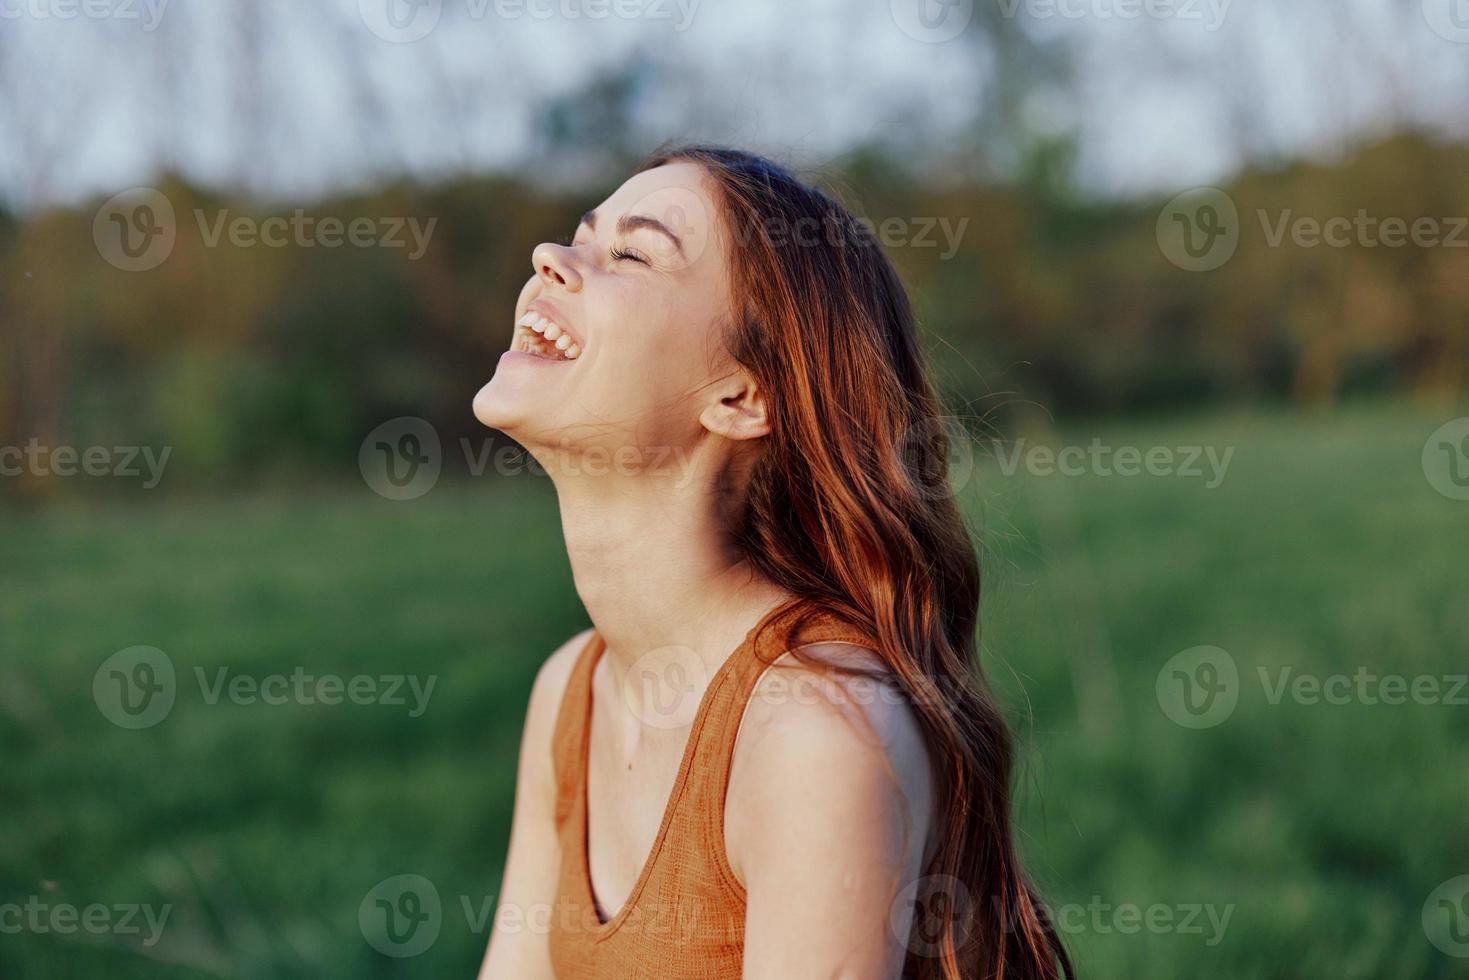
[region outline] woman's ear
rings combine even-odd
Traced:
[[[767,436],[770,431],[766,402],[761,391],[751,378],[741,372],[737,372],[712,386],[715,399],[701,412],[700,422],[710,432],[735,440],[747,440]]]

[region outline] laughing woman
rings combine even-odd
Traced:
[[[973,547],[947,483],[946,445],[904,289],[873,237],[841,206],[762,157],[699,145],[658,154],[583,220],[567,244],[542,244],[531,253],[534,273],[518,300],[512,345],[475,401],[476,417],[520,441],[553,478],[576,589],[595,627],[572,637],[545,661],[529,699],[505,878],[481,977],[493,980],[804,980],[818,978],[1053,978],[1071,966],[1016,857],[1010,808],[1010,736],[974,665],[980,577]]]

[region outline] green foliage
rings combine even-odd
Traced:
[[[1365,147],[1340,163],[1244,173],[1226,187],[1240,214],[1238,254],[1211,273],[1185,272],[1168,262],[1154,233],[1162,201],[1100,202],[1082,199],[1070,185],[1071,147],[1060,138],[1032,145],[1014,184],[928,183],[878,146],[855,151],[822,176],[858,214],[894,232],[881,236],[912,291],[942,384],[953,399],[1004,425],[1009,405],[1036,402],[1061,417],[1222,402],[1330,403],[1345,394],[1406,389],[1446,401],[1462,390],[1469,360],[1469,277],[1464,276],[1465,247],[1273,246],[1265,230],[1283,217],[1438,219],[1469,215],[1469,149],[1404,135]],[[161,266],[142,272],[124,272],[101,260],[87,209],[41,214],[0,234],[0,445],[145,443],[177,447],[170,487],[250,481],[277,471],[339,470],[354,457],[361,436],[386,418],[408,413],[429,419],[448,439],[477,433],[467,407],[509,339],[511,312],[537,242],[564,238],[607,187],[574,193],[508,177],[476,177],[432,187],[405,184],[299,206],[309,219],[434,222],[424,254],[412,259],[407,248],[209,243],[219,218],[293,218],[295,205],[267,211],[168,179],[158,185],[176,211],[177,243]],[[13,478],[0,491],[58,490]]]
[[[497,892],[509,821],[518,734],[532,677],[542,657],[585,624],[565,562],[554,499],[544,479],[445,481],[414,503],[388,503],[360,484],[278,498],[100,507],[71,502],[33,515],[1,509],[0,608],[0,902],[173,903],[172,916],[157,946],[29,932],[0,937],[0,975],[166,980],[472,976],[487,937],[465,917]],[[1419,913],[1432,888],[1469,867],[1469,786],[1454,763],[1469,747],[1463,707],[1269,703],[1257,671],[1462,674],[1469,567],[1463,560],[1463,504],[1436,495],[1418,467],[1422,440],[1440,421],[1381,405],[1313,418],[1244,413],[1026,435],[1060,445],[1235,447],[1227,477],[1215,490],[1192,478],[1005,475],[1005,447],[985,446],[960,495],[981,528],[987,577],[983,653],[987,672],[1021,731],[1024,848],[1052,907],[1067,915],[1067,940],[1087,977],[1450,978],[1459,965],[1427,944]],[[416,719],[400,706],[206,703],[193,671],[438,675],[429,709]],[[171,714],[155,727],[133,732],[110,725],[92,701],[93,676],[106,656],[133,643],[158,646],[175,661],[181,690]],[[443,931],[428,953],[394,961],[369,948],[357,926],[358,905],[377,881],[406,872],[431,878],[444,901]],[[1236,711],[1217,727],[1190,731],[1168,721],[1155,698],[1155,677],[1173,653],[1203,643],[1229,650],[1244,681]],[[1123,904],[1170,907],[1176,923],[1192,905],[1234,909],[1223,934],[1138,930],[1113,917]]]

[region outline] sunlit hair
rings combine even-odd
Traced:
[[[838,203],[763,157],[720,147],[693,145],[659,150],[642,169],[680,161],[696,163],[709,175],[730,251],[732,318],[722,342],[764,393],[771,431],[752,467],[732,531],[745,558],[775,584],[867,632],[916,711],[932,761],[936,803],[936,852],[923,874],[952,876],[970,893],[973,922],[943,915],[940,935],[908,955],[904,976],[930,980],[1074,977],[1071,964],[1020,863],[1014,841],[1010,788],[1012,745],[1007,725],[980,678],[975,648],[980,582],[976,552],[948,483],[948,447],[938,400],[921,356],[911,306],[894,268],[866,228]]]

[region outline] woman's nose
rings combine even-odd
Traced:
[[[546,285],[557,284],[571,291],[580,290],[582,282],[572,249],[552,243],[543,243],[533,250],[532,259],[538,278]]]

